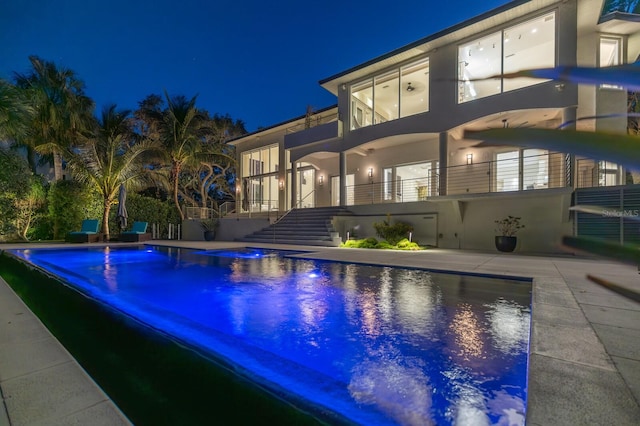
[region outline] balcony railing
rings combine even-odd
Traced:
[[[565,155],[560,153],[548,154],[503,160],[453,166],[447,168],[446,191],[442,195],[439,191],[441,178],[437,172],[430,173],[423,177],[355,185],[347,187],[347,205],[353,205],[425,201],[432,197],[443,195],[479,194],[559,188],[567,186]]]
[[[219,215],[215,210],[211,208],[197,207],[185,207],[185,219],[211,219],[215,218]]]
[[[286,134],[296,133],[307,129],[315,127],[332,122],[338,120],[338,113],[328,115],[324,116],[320,114],[313,114],[306,118],[304,123],[297,124],[293,126],[286,128]]]

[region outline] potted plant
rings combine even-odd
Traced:
[[[206,219],[201,221],[201,226],[204,232],[204,239],[207,241],[213,241],[216,235],[216,231],[219,225],[219,219]]]
[[[515,249],[517,242],[516,232],[525,227],[524,225],[520,223],[521,218],[510,215],[500,220],[495,220],[497,237],[495,235],[495,245],[498,250],[502,252],[511,252]]]

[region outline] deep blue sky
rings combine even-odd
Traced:
[[[28,72],[29,66],[28,55],[35,55],[75,71],[86,84],[86,93],[96,101],[98,111],[108,103],[115,103],[122,108],[134,109],[147,94],[167,92],[171,95],[199,96],[197,105],[212,113],[229,114],[235,119],[243,119],[249,132],[305,114],[307,104],[318,110],[336,103],[335,97],[319,86],[318,81],[508,2],[504,0],[415,0],[390,2],[350,0],[303,1],[179,0],[0,0],[0,78],[11,79],[14,72]]]

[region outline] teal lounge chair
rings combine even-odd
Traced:
[[[95,242],[99,242],[100,238],[100,234],[98,234],[99,224],[99,220],[95,219],[86,219],[82,221],[81,231],[70,232],[67,236],[67,241],[74,243]]]
[[[137,242],[146,241],[151,239],[151,235],[146,232],[148,226],[147,222],[134,221],[131,231],[125,231],[120,234],[120,241],[127,242]]]

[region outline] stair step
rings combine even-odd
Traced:
[[[332,240],[310,240],[302,241],[298,240],[278,239],[274,240],[272,239],[250,238],[246,237],[244,238],[236,240],[242,242],[258,243],[262,243],[292,245],[324,246],[325,247],[338,247],[340,244]]]
[[[348,215],[354,214],[342,207],[328,207],[324,208],[295,209],[290,212],[279,221],[263,229],[236,241],[307,245],[324,246],[339,246],[341,241],[338,232],[336,232],[331,222],[335,216]]]

